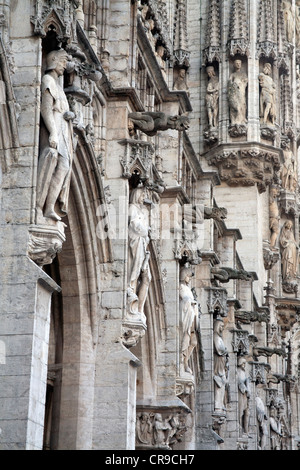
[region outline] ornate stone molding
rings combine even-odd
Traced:
[[[29,227],[29,232],[28,255],[35,263],[42,267],[44,265],[51,264],[56,255],[62,250],[62,246],[65,240],[65,237],[63,229],[64,224],[58,222],[56,227],[48,225],[33,225]]]
[[[214,150],[207,152],[206,157],[209,164],[217,167],[219,171],[220,179],[225,182],[230,186],[252,186],[257,185],[259,192],[264,192],[267,186],[271,184],[276,177],[276,173],[280,170],[280,162],[279,151],[273,151],[273,149],[267,148],[260,146],[246,144],[238,147],[232,146],[220,146]]]

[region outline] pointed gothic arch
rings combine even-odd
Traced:
[[[157,253],[153,243],[149,245],[151,255],[149,261],[151,276],[151,281],[149,286],[148,295],[145,304],[145,313],[147,320],[147,330],[144,336],[131,351],[138,357],[141,362],[141,366],[137,371],[137,402],[155,397],[157,392],[157,378],[159,372],[157,366],[157,361],[159,354],[159,349],[165,337],[165,327],[164,292],[162,286],[162,275]]]
[[[109,240],[99,236],[99,229],[97,229],[97,208],[99,204],[105,204],[103,188],[92,148],[84,139],[84,135],[79,133],[76,153],[74,157],[70,190],[68,215],[65,230],[66,240],[61,251],[47,271],[61,287],[61,293],[54,295],[52,301],[52,317],[49,353],[48,378],[48,390],[46,406],[46,417],[44,437],[44,449],[89,449],[92,445],[92,427],[95,363],[96,347],[98,332],[98,300],[101,287],[100,264],[111,261],[111,250]]]

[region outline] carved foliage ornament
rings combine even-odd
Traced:
[[[266,186],[272,184],[272,183],[276,177],[276,173],[280,170],[280,160],[279,155],[271,152],[256,148],[250,148],[248,149],[240,149],[224,150],[218,153],[210,154],[207,158],[209,164],[217,167],[218,168],[221,180],[226,182],[230,186],[253,186],[257,184],[259,191],[263,193],[266,189]]]

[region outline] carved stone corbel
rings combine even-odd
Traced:
[[[265,241],[263,245],[263,254],[264,266],[266,270],[271,270],[276,263],[278,262],[280,254],[279,252],[279,248],[275,247],[274,246],[271,250],[269,241]]]
[[[56,227],[47,225],[35,225],[30,227],[29,230],[28,256],[38,265],[42,267],[43,266],[51,263],[58,253],[62,250],[62,246],[65,240],[65,237],[63,229],[64,224],[60,223]]]
[[[129,349],[137,345],[139,341],[143,338],[147,329],[146,324],[141,320],[132,321],[128,320],[124,320],[122,324],[122,334],[121,341],[124,346]]]

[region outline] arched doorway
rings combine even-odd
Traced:
[[[66,240],[61,251],[52,263],[44,268],[47,273],[61,288],[61,292],[53,294],[51,312],[47,392],[45,413],[44,450],[89,450],[92,445],[92,427],[96,346],[98,333],[98,294],[101,287],[100,276],[100,264],[109,260],[110,256],[109,241],[96,235],[97,219],[96,220],[97,205],[104,203],[104,199],[99,174],[95,171],[94,160],[79,139],[76,155],[74,159],[69,201],[68,217],[64,219]]]

